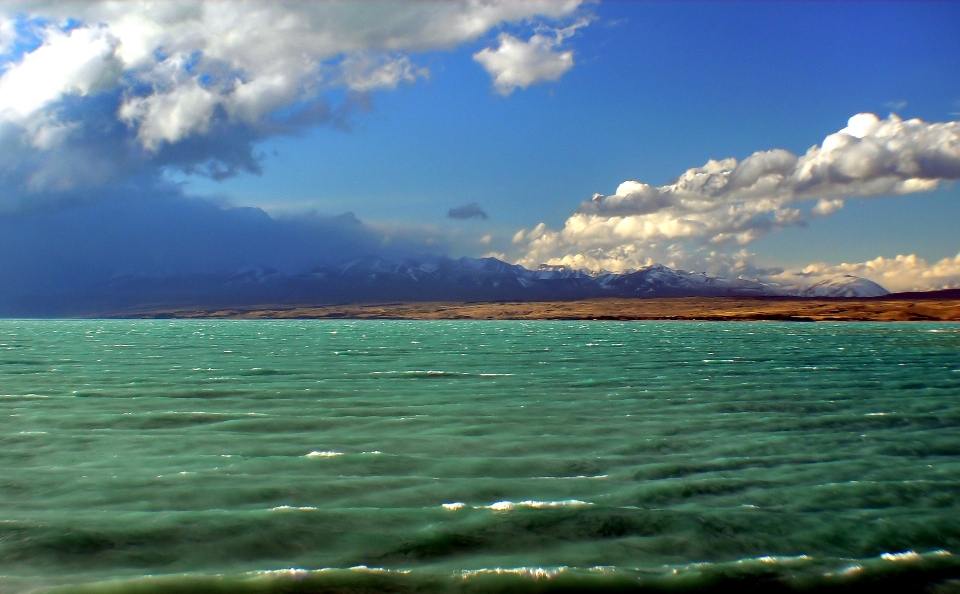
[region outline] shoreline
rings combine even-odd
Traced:
[[[108,313],[98,317],[140,319],[385,319],[408,320],[621,320],[760,321],[960,321],[960,299],[854,298],[774,298],[687,297],[642,299],[618,298],[599,298],[571,301],[521,302],[403,302],[359,304],[320,305],[247,306],[215,308],[169,308]]]

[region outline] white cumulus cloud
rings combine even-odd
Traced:
[[[366,54],[354,54],[345,58],[340,65],[343,75],[343,82],[351,91],[366,92],[378,89],[394,89],[402,82],[412,84],[420,77],[425,77],[429,75],[429,69],[415,66],[407,56],[373,56]]]
[[[63,32],[57,29],[47,29],[42,45],[6,70],[0,77],[0,120],[23,121],[43,108],[69,94],[81,96],[98,92],[116,84],[122,69],[122,63],[115,54],[120,41],[106,27],[95,26],[75,29],[69,32]]]
[[[64,158],[63,150],[79,161],[87,154],[103,159],[118,158],[116,165],[97,170],[141,176],[144,167],[175,166],[223,175],[257,168],[250,149],[254,140],[320,123],[341,121],[351,104],[330,105],[325,98],[331,89],[362,93],[393,89],[428,76],[430,71],[415,62],[418,53],[456,48],[505,25],[532,28],[579,19],[581,0],[467,0],[446,2],[268,1],[60,1],[4,2],[0,9],[0,155],[0,188],[40,188],[38,171],[51,168],[45,161]],[[70,187],[69,179],[58,175],[57,188]],[[561,28],[550,38],[559,43],[565,34]]]
[[[537,83],[547,81],[558,81],[574,64],[574,55],[572,50],[564,50],[560,48],[565,38],[573,34],[577,28],[584,25],[586,21],[581,22],[563,29],[552,29],[534,34],[526,41],[504,32],[498,36],[498,44],[496,48],[486,48],[474,54],[473,58],[489,73],[498,92],[505,96],[509,95],[517,88],[526,88]]]
[[[821,216],[827,216],[843,208],[845,204],[844,199],[820,199],[811,210],[813,214]]]
[[[563,264],[594,269],[625,270],[657,262],[702,270],[722,259],[724,246],[744,246],[770,232],[806,221],[809,215],[828,216],[843,207],[844,199],[922,192],[936,189],[942,181],[960,179],[960,122],[930,123],[917,119],[903,120],[892,113],[886,120],[865,112],[850,118],[847,126],[799,156],[782,149],[757,152],[742,161],[732,158],[710,161],[703,166],[687,170],[673,183],[658,187],[636,181],[624,181],[611,196],[597,195],[582,204],[558,231],[541,224],[532,230],[519,232],[513,239],[523,252],[519,263],[529,266],[542,263]]]
[[[0,55],[5,54],[10,51],[17,38],[16,27],[16,20],[8,16],[0,14]]]

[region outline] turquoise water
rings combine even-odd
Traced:
[[[42,590],[101,592],[513,591],[719,588],[733,583],[742,589],[865,588],[879,583],[957,592],[960,572],[960,325],[638,322],[269,321],[4,321],[0,325],[0,593]]]

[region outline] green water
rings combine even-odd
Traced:
[[[0,593],[63,587],[94,591],[322,591],[326,588],[410,591],[543,590],[557,584],[566,588],[696,588],[730,579],[795,588],[899,579],[950,589],[960,575],[960,324],[875,324],[367,321],[24,321],[0,320]]]

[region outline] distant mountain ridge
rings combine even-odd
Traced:
[[[885,288],[870,280],[850,275],[840,275],[835,277],[818,282],[808,287],[797,290],[797,295],[803,297],[878,297],[890,294]]]
[[[743,278],[731,279],[672,269],[662,265],[654,265],[624,274],[606,272],[595,274],[562,266],[542,266],[534,270],[492,258],[432,258],[392,260],[370,256],[337,265],[318,267],[307,273],[291,275],[268,269],[251,269],[228,275],[157,279],[130,276],[115,279],[115,287],[121,293],[135,294],[147,289],[154,297],[197,294],[222,304],[267,302],[276,303],[421,301],[523,301],[566,300],[608,296],[627,297],[764,296],[851,297],[887,294],[883,288],[870,281],[849,276],[841,277],[800,290]]]
[[[321,266],[303,274],[287,274],[271,268],[246,269],[234,273],[169,276],[116,275],[102,292],[77,296],[33,296],[5,315],[86,315],[132,309],[183,307],[213,308],[234,306],[445,301],[471,302],[490,301],[558,301],[605,297],[635,297],[639,298],[723,296],[738,297],[869,297],[887,294],[886,290],[871,281],[851,276],[836,277],[801,289],[741,278],[731,279],[672,269],[658,264],[627,273],[593,273],[561,266],[542,266],[534,270],[492,258],[459,258],[439,257],[393,260],[370,256],[335,265]]]

